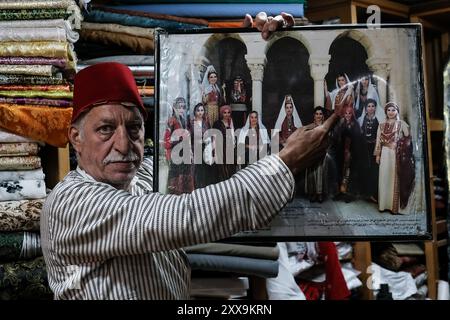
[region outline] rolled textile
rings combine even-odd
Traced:
[[[264,247],[244,245],[223,243],[207,243],[203,244],[187,247],[183,249],[188,253],[195,253],[208,254],[230,256],[236,256],[252,258],[261,259],[273,260],[277,260],[279,256],[279,247]]]
[[[108,56],[96,58],[85,60],[78,60],[78,65],[82,64],[85,65],[90,65],[105,62],[116,62],[124,64],[128,66],[154,66],[154,56],[150,55],[118,55],[114,56]]]
[[[18,156],[14,157],[0,157],[0,170],[32,170],[37,169],[41,167],[41,158],[37,156]]]
[[[25,180],[15,181],[9,180],[11,181],[0,181],[0,201],[12,201],[34,199],[38,199],[46,197],[46,188],[44,180]],[[3,158],[0,158],[0,162]]]
[[[9,9],[51,9],[60,8],[65,9],[74,4],[76,5],[75,0],[34,0],[20,1],[8,0],[0,2],[0,10]]]
[[[42,28],[16,28],[10,27],[8,28],[2,28],[2,32],[0,34],[0,41],[66,41],[66,30],[63,28],[48,27]]]
[[[26,10],[0,10],[0,20],[28,20],[49,19],[66,19],[71,15],[64,9],[30,9]]]
[[[10,132],[44,142],[57,147],[66,147],[68,140],[67,133],[70,125],[72,113],[72,108],[65,108],[41,106],[39,108],[32,106],[26,105],[4,104],[0,104],[0,127]]]
[[[121,13],[117,13],[101,11],[97,10],[91,10],[89,13],[85,14],[85,21],[92,22],[109,23],[113,23],[120,24],[128,26],[134,26],[148,28],[153,28],[160,27],[169,30],[189,29],[193,29],[206,28],[206,26],[201,25],[189,24],[176,21],[162,20],[164,18],[157,19],[148,17],[129,15]]]
[[[35,140],[19,135],[3,130],[0,125],[0,143],[6,143],[27,142],[36,142]]]
[[[19,97],[9,98],[0,97],[0,104],[2,103],[7,104],[26,105],[30,105],[38,107],[42,106],[51,107],[69,108],[73,106],[73,102],[69,100],[56,99],[36,98],[23,98]]]
[[[0,231],[6,231],[10,232],[17,231],[39,231],[40,225],[39,226],[41,212],[45,199],[37,199],[35,200],[28,200],[12,201],[0,202]]]
[[[52,76],[52,74],[56,72],[56,69],[51,65],[0,65],[0,73],[7,74],[27,75],[46,76]]]
[[[138,37],[145,38],[153,40],[154,38],[154,29],[150,28],[146,28],[130,26],[126,26],[118,24],[104,23],[82,22],[82,26],[81,30],[96,30],[116,33],[120,33]]]
[[[8,28],[36,28],[34,29],[43,28],[64,28],[66,32],[66,37],[69,42],[74,43],[79,40],[79,36],[77,32],[73,30],[72,24],[68,20],[60,19],[44,19],[42,20],[22,20],[4,21],[0,21],[0,29]]]
[[[152,54],[154,51],[154,41],[146,38],[138,37],[125,34],[121,33],[117,33],[109,32],[98,30],[92,30],[80,29],[80,38],[86,41],[98,42],[107,45],[114,45],[123,46],[131,49],[135,52],[139,54]]]
[[[16,75],[6,75],[0,74],[0,85],[12,84],[13,85],[19,84],[42,85],[57,85],[66,84],[67,82],[63,77],[61,73],[56,73],[50,77],[46,76],[38,76]]]
[[[0,89],[0,96],[9,97],[26,97],[31,98],[38,97],[42,98],[59,99],[71,99],[73,98],[73,94],[72,92],[51,90],[45,91],[30,90],[26,91],[15,91],[11,90],[9,91],[5,91]]]
[[[39,145],[36,143],[24,142],[20,142],[22,143],[0,143],[0,157],[9,156],[18,156],[33,155],[37,155],[37,154],[39,150]]]
[[[50,300],[54,295],[49,287],[44,258],[42,256],[33,260],[25,261],[19,261],[2,264],[0,266],[0,300],[16,300],[20,299],[41,300]]]
[[[10,64],[19,65],[52,65],[56,67],[62,68],[66,68],[67,64],[65,59],[61,58],[54,58],[34,57],[0,57],[0,64],[5,64],[6,65]]]
[[[253,275],[265,278],[277,277],[278,272],[278,261],[276,260],[258,259],[243,257],[219,255],[199,254],[189,253],[187,256],[192,270],[218,271],[235,273],[249,275]]]
[[[63,58],[69,61],[69,47],[68,43],[64,42],[48,41],[39,41],[17,42],[7,41],[2,43],[0,47],[0,56],[4,56],[37,57],[52,57]]]
[[[0,262],[8,262],[18,260],[35,258],[39,256],[42,256],[42,252],[40,240],[40,236],[38,233],[22,232],[10,232],[6,233],[2,232],[0,234]]]
[[[0,90],[3,91],[33,91],[40,92],[45,91],[62,92],[62,91],[66,92],[70,92],[70,86],[68,85],[47,85],[35,86],[15,85],[0,85]],[[70,97],[74,96],[73,95],[72,92]]]
[[[164,21],[169,21],[180,22],[186,24],[199,26],[203,27],[207,27],[208,21],[204,19],[195,18],[180,16],[170,15],[158,13],[147,12],[136,10],[118,9],[118,7],[114,7],[101,5],[93,5],[92,7],[96,10],[100,11],[113,13],[124,14],[132,16],[143,17],[156,19]],[[163,27],[162,25],[159,27]]]
[[[34,170],[12,171],[0,171],[0,181],[9,180],[13,180],[17,181],[22,180],[36,180],[41,179],[41,180],[45,179],[45,175],[43,172],[42,168],[39,168]]]

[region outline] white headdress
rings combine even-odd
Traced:
[[[258,122],[260,138],[263,144],[270,144],[270,141],[268,133],[266,128],[263,124],[260,118],[259,113],[258,116]],[[238,142],[239,144],[243,144],[245,143],[245,139],[248,135],[248,132],[250,128],[250,115],[254,112],[251,112],[248,116],[246,122],[244,126],[241,130],[239,134]]]
[[[335,108],[335,99],[338,93],[341,89],[339,86],[338,81],[338,76],[335,81],[336,87],[330,94],[331,101],[332,105],[332,110],[336,109]],[[350,81],[347,75],[348,74],[343,74],[346,80],[346,84],[344,86],[348,87],[342,99],[345,100],[353,91],[352,83],[350,83]]]
[[[369,80],[367,96],[367,99],[371,99],[375,100],[377,104],[376,107],[375,116],[378,120],[380,122],[384,120],[385,119],[385,115],[383,107],[381,106],[379,96],[376,90],[374,85],[372,84],[372,80],[370,76],[367,76]],[[360,95],[361,81],[366,77],[362,77],[364,78],[359,79],[356,91],[357,100],[356,98],[355,110],[358,110],[360,106]],[[366,112],[365,108],[364,108],[361,115],[358,119],[359,124],[362,125]]]
[[[274,129],[277,129],[281,131],[282,126],[283,122],[286,117],[286,112],[285,107],[286,101],[289,97],[290,99],[290,103],[292,104],[293,108],[293,115],[294,125],[297,129],[298,128],[302,127],[302,123],[297,111],[293,99],[291,95],[286,95],[283,100],[283,102],[277,119],[275,125]]]
[[[213,85],[209,83],[209,75],[212,73],[217,73],[213,65],[209,65],[206,70],[203,77],[202,84],[202,94],[205,95],[209,94],[210,92],[215,91],[220,92],[220,89],[217,83]]]

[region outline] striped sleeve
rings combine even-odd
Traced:
[[[157,193],[151,193],[135,196],[102,183],[82,180],[72,180],[59,186],[52,197],[53,202],[46,204],[52,249],[67,263],[82,263],[93,262],[119,256],[163,251],[216,240],[230,236],[240,231],[253,229],[266,226],[272,218],[287,202],[293,196],[294,182],[292,174],[278,156],[272,155],[241,171],[226,181],[197,190],[189,194],[179,195],[164,195]]]

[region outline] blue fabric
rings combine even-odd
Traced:
[[[92,22],[121,24],[121,25],[142,27],[147,28],[155,28],[159,27],[163,28],[167,30],[190,29],[201,29],[206,28],[206,26],[184,23],[174,21],[157,19],[145,17],[126,15],[128,14],[123,14],[107,12],[97,10],[93,10],[88,13],[85,13],[85,21]]]
[[[304,14],[304,8],[303,4],[295,3],[258,3],[246,4],[241,3],[237,5],[234,3],[215,3],[206,5],[199,3],[192,3],[188,4],[182,3],[173,3],[169,4],[153,4],[131,5],[108,6],[112,8],[155,13],[172,15],[186,17],[242,17],[247,13],[254,16],[260,12],[263,11],[270,15],[278,15],[282,12],[288,12],[295,17],[302,17]]]

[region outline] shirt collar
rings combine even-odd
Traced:
[[[84,178],[88,180],[99,182],[90,175],[80,167],[78,166],[77,165],[76,171]],[[137,176],[134,176],[127,190],[129,192],[131,192],[132,189],[136,184],[139,179]]]

